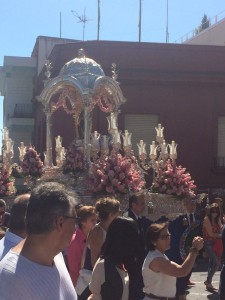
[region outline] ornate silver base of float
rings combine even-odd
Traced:
[[[146,196],[146,204],[145,215],[152,221],[157,221],[160,217],[164,216],[171,220],[175,219],[180,215],[184,213],[183,201],[177,197],[172,195],[163,194],[157,193],[148,193]]]
[[[65,174],[63,174],[62,170],[58,167],[54,167],[50,168],[46,168],[44,173],[42,177],[38,180],[38,182],[47,181],[57,181],[62,183],[71,188],[79,195],[80,199],[80,203],[84,205],[90,205],[94,206],[97,200],[104,197],[110,197],[112,196],[119,201],[121,205],[120,206],[121,211],[123,212],[127,210],[129,205],[129,198],[128,194],[118,194],[112,195],[106,194],[100,193],[102,194],[95,194],[91,192],[87,178],[88,178],[87,174],[85,172],[77,173],[77,175]]]

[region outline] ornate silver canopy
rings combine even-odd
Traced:
[[[78,127],[80,123],[80,116],[83,111],[84,117],[84,148],[86,152],[90,142],[91,130],[91,126],[90,113],[97,104],[103,112],[110,113],[117,112],[121,104],[125,103],[125,99],[114,74],[112,78],[105,75],[102,67],[93,60],[85,56],[84,50],[80,49],[78,53],[78,57],[66,63],[62,68],[58,76],[54,78],[47,77],[44,88],[40,95],[37,99],[43,104],[46,117],[47,130],[46,139],[46,163],[50,166],[52,165],[51,116],[58,108],[62,107],[69,114],[73,115],[75,123],[76,136],[79,136],[78,131]]]

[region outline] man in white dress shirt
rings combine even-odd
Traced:
[[[3,237],[0,241],[0,261],[9,251],[9,250],[15,246],[26,237],[26,233],[25,216],[30,196],[29,194],[24,194],[15,198],[15,199],[12,206],[9,227],[5,234],[4,239]]]

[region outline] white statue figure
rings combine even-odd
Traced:
[[[163,142],[164,138],[163,131],[164,131],[164,127],[161,127],[161,124],[158,124],[158,127],[155,127],[155,129],[157,133],[156,137],[156,141],[160,144]]]
[[[55,139],[56,143],[56,148],[61,148],[62,146],[62,137],[58,135]]]
[[[99,149],[100,146],[99,141],[101,135],[96,131],[95,130],[91,137],[91,146],[95,149]]]
[[[111,112],[109,116],[107,116],[108,124],[108,132],[110,133],[114,133],[112,132],[118,131],[117,120],[119,112],[117,111],[115,112]]]
[[[158,127],[155,127],[157,133],[157,137],[163,138],[163,135],[164,127],[161,127],[161,124],[158,124]]]
[[[3,133],[3,140],[6,141],[8,140],[9,136],[9,131],[7,127],[4,127],[2,131]]]
[[[25,153],[26,153],[26,146],[24,146],[24,142],[22,142],[21,141],[20,146],[19,148],[18,146],[19,154],[20,161],[23,161]]]
[[[14,148],[13,150],[14,143],[11,138],[8,138],[5,142],[4,140],[3,155],[3,162],[6,163],[11,164],[11,160],[13,159],[14,155]]]
[[[46,70],[45,75],[47,79],[50,79],[51,76],[52,64],[49,60],[46,60],[45,63]]]

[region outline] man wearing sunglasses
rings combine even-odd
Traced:
[[[170,233],[171,231],[171,241],[170,248],[166,254],[169,258],[171,260],[179,264],[181,264],[185,261],[181,254],[181,244],[184,234],[190,234],[190,242],[196,236],[201,236],[199,216],[196,213],[196,199],[188,198],[183,201],[184,207],[185,212],[176,219],[170,223],[169,228]],[[189,280],[191,276],[191,272],[187,277],[181,277],[177,279],[176,287],[177,289],[177,299],[182,300],[186,299],[186,293],[187,285],[189,284]]]
[[[24,299],[73,300],[77,299],[76,293],[66,267],[64,261],[61,251],[67,247],[71,240],[77,220],[75,209],[77,197],[74,193],[70,192],[64,185],[54,182],[45,182],[37,186],[31,193],[26,215],[26,220],[27,238],[9,251],[0,263],[0,299],[4,299],[11,300],[15,299],[20,300]]]

